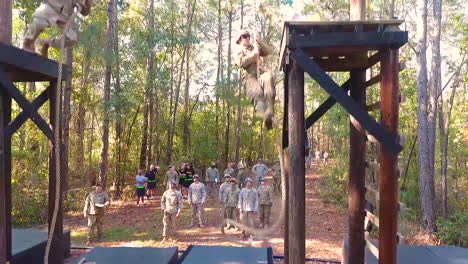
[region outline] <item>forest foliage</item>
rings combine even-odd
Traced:
[[[278,71],[275,129],[266,131],[246,96],[237,67],[232,59],[229,43],[234,47],[233,39],[242,27],[263,38],[275,48],[275,54],[270,60],[271,69],[276,69],[282,22],[295,16],[303,20],[347,20],[349,15],[349,2],[344,0],[312,1],[260,0],[255,1],[233,0],[111,0],[96,1],[90,16],[76,19],[75,27],[81,32],[79,43],[73,47],[73,76],[71,90],[69,129],[69,174],[66,206],[70,209],[79,209],[79,202],[95,180],[104,180],[117,198],[125,195],[138,168],[148,168],[152,162],[162,167],[160,178],[169,164],[179,165],[183,162],[191,162],[200,174],[214,160],[224,169],[227,163],[244,159],[249,165],[260,157],[270,162],[278,159],[277,146],[280,141],[282,118],[282,74]],[[441,162],[443,154],[439,143],[443,138],[437,133],[435,168],[435,206],[438,217],[438,237],[445,243],[467,246],[467,233],[459,232],[467,226],[468,210],[468,123],[467,82],[468,20],[464,0],[443,1],[442,45],[442,83],[444,90],[439,99],[446,116],[448,107],[453,109],[449,120],[448,151],[448,194],[449,214],[446,219],[441,213]],[[395,15],[406,22],[400,27],[409,32],[410,42],[401,50],[400,59],[407,66],[400,74],[400,90],[407,100],[400,105],[399,132],[405,136],[404,151],[399,155],[400,179],[400,199],[409,208],[402,216],[404,220],[418,223],[421,214],[418,179],[418,149],[412,150],[417,133],[418,89],[417,85],[415,32],[418,21],[414,11],[415,0],[405,1],[395,0]],[[13,220],[16,226],[43,223],[46,219],[48,172],[47,167],[49,142],[29,120],[13,137]],[[349,115],[339,106],[334,106],[308,133],[312,152],[327,150],[334,162],[321,170],[323,177],[321,193],[325,199],[345,206],[349,145]],[[40,4],[40,0],[14,0],[13,44],[19,46],[34,9]],[[306,114],[310,114],[328,96],[311,78],[306,78]],[[368,19],[386,19],[388,12],[388,1],[369,1],[366,14]],[[37,96],[44,88],[43,84],[25,84],[19,86],[29,99]],[[109,132],[107,162],[103,165],[103,131],[106,126]],[[368,90],[366,103],[373,103],[379,99],[379,87],[375,86]],[[367,159],[376,159],[375,147],[369,143]],[[333,73],[332,77],[339,83],[343,83],[347,75]],[[57,35],[57,30],[49,30],[40,37]],[[47,116],[48,104],[39,109],[42,116]],[[54,59],[63,59],[56,50],[49,55]],[[109,23],[114,23],[115,28],[109,38]],[[21,110],[14,103],[14,116]],[[106,76],[110,76],[110,83],[106,88]],[[109,11],[110,3],[116,6]],[[109,98],[104,98],[108,88]]]

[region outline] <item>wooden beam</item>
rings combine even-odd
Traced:
[[[16,79],[21,76],[14,76],[15,80],[13,81],[32,81],[29,75],[33,75],[38,81],[42,81],[46,80],[50,81],[58,79],[58,63],[35,53],[29,52],[13,46],[0,43],[0,63],[4,68],[6,72],[15,72],[20,71],[24,73],[24,80]],[[70,74],[67,66],[63,64],[63,80],[69,78]]]
[[[5,91],[2,85],[0,83],[0,263],[9,263],[12,259],[12,235],[11,212],[12,207],[11,180],[11,169],[12,165],[11,154],[11,137],[4,133],[4,128],[7,126],[11,119],[11,105],[12,101],[10,96]]]
[[[397,208],[398,200],[398,181],[397,166],[398,158],[397,153],[394,152],[385,145],[380,147],[379,155],[380,167],[379,180],[380,178],[379,187],[381,201],[379,205],[380,224],[379,235],[379,256],[380,264],[397,264],[397,243],[398,221],[398,212]],[[398,71],[398,49],[385,49],[381,63],[382,83],[380,96],[381,106],[381,123],[396,139],[398,128],[398,96],[399,92]]]
[[[289,94],[288,90],[289,84],[289,74],[288,76],[289,68],[289,64],[284,66],[284,70],[285,68],[284,74],[285,72],[284,79],[284,99],[283,118],[282,139],[282,147],[283,149],[287,148],[289,144],[288,131],[288,103],[289,99],[288,94]]]
[[[5,133],[10,136],[21,127],[28,118],[28,114],[23,110],[5,129]],[[37,111],[48,99],[49,95],[48,94],[50,89],[50,85],[32,102],[33,111]]]
[[[366,239],[366,246],[373,255],[378,259],[379,259],[379,251],[377,247],[373,245],[370,241]]]
[[[390,133],[382,126],[377,123],[373,117],[372,117],[366,112],[364,107],[360,106],[341,89],[315,62],[307,57],[301,49],[295,49],[292,54],[292,58],[326,91],[356,119],[360,123],[362,127],[379,140],[379,142],[392,152],[392,153],[397,154],[403,149],[396,141],[395,136]]]
[[[289,263],[304,263],[305,261],[305,166],[305,155],[304,140],[305,136],[304,117],[304,72],[298,63],[293,62],[290,71],[288,72],[289,78],[288,92],[289,96],[288,111],[289,125],[289,160],[290,164],[289,171],[289,217],[288,226],[289,232]]]
[[[6,74],[0,67],[0,84],[3,88],[18,104],[29,116],[32,120],[47,137],[51,142],[54,142],[54,135],[48,124],[46,122],[35,110],[32,105],[28,101],[20,92],[16,86],[8,79]]]
[[[366,135],[362,128],[356,128],[350,120],[350,142],[349,169],[348,196],[348,206],[349,216],[348,220],[349,240],[349,245],[348,264],[359,264],[364,262],[364,251],[365,247],[364,228],[364,219],[365,185],[364,181],[365,177]],[[364,83],[365,81],[365,70],[355,70],[350,72],[351,86],[350,93],[355,102],[362,107],[366,104],[366,95]]]
[[[288,121],[289,115],[288,108],[289,94],[288,90],[289,84],[289,70],[290,66],[288,64],[284,66],[284,102],[283,125],[282,144],[283,150],[284,168],[284,172],[286,177],[284,182],[285,188],[285,206],[284,235],[284,260],[285,264],[289,264],[289,177],[290,169],[288,145],[289,140],[288,127]]]
[[[371,212],[367,210],[365,210],[366,216],[369,220],[371,222],[377,227],[379,227],[379,218],[376,216]]]
[[[302,48],[306,49],[333,48],[347,48],[360,47],[370,50],[377,50],[383,47],[399,48],[408,42],[408,32],[402,31],[388,32],[354,32],[320,33],[305,35],[296,35],[294,34],[290,36],[289,45],[290,49]]]
[[[328,97],[326,101],[319,106],[305,121],[306,125],[306,129],[308,129],[326,113],[332,107],[336,104],[336,100],[331,96],[329,97]],[[345,91],[349,91],[350,87],[350,82],[349,78],[346,82],[341,85],[341,88]]]

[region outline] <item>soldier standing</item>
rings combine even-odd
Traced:
[[[193,177],[194,183],[191,184],[188,190],[188,201],[192,208],[192,218],[190,227],[196,226],[197,215],[198,213],[199,227],[206,227],[203,223],[204,209],[204,204],[206,200],[206,192],[205,185],[200,182],[200,178],[196,173]]]
[[[242,188],[244,185],[245,180],[246,176],[246,170],[245,172],[246,167],[242,159],[238,164],[238,174],[239,188]]]
[[[274,188],[275,191],[281,191],[281,168],[279,162],[280,161],[277,161],[273,168],[273,172]]]
[[[223,215],[223,219],[226,219],[226,212],[224,203],[227,190],[230,186],[230,181],[231,177],[229,174],[225,174],[224,177],[224,181],[221,185],[219,189],[219,201],[221,201],[223,205],[223,211],[222,209]]]
[[[227,167],[224,171],[224,175],[228,174],[232,177],[234,177],[234,172],[235,172],[233,168],[232,169],[233,164],[231,163],[229,163],[228,162]]]
[[[169,236],[175,236],[176,232],[175,227],[177,217],[178,219],[183,206],[183,201],[182,194],[176,189],[178,184],[173,182],[169,184],[169,189],[164,192],[161,198],[161,209],[164,213],[163,220],[163,238],[162,242],[166,241]]]
[[[214,162],[212,162],[211,166],[207,169],[206,173],[206,177],[205,180],[207,184],[208,195],[212,196],[214,192],[215,188],[217,182],[219,182],[219,172],[217,168],[216,167],[216,163]]]
[[[253,182],[251,178],[246,178],[246,187],[241,190],[239,196],[238,206],[240,213],[240,219],[242,224],[253,229],[255,224],[255,220],[254,216],[258,211],[258,195],[257,190],[253,188]],[[243,238],[247,238],[247,234],[245,230],[242,232]]]
[[[274,110],[275,88],[274,74],[270,71],[267,71],[263,65],[258,65],[261,61],[261,57],[266,57],[271,53],[271,49],[261,41],[257,39],[251,44],[251,34],[247,31],[241,31],[236,40],[237,50],[235,58],[236,64],[247,72],[246,80],[247,94],[248,98],[253,101],[257,112],[263,119],[263,121],[267,129],[272,129]]]
[[[34,44],[39,35],[48,27],[57,27],[65,31],[65,48],[72,46],[78,41],[78,36],[71,25],[65,28],[65,26],[72,17],[75,6],[79,12],[84,16],[89,15],[92,3],[92,0],[45,0],[35,11],[33,14],[33,20],[24,36],[23,49],[31,51],[35,51]],[[41,54],[47,57],[47,51],[50,45],[51,46],[58,49],[61,49],[60,38],[53,38],[55,39],[41,40],[42,44],[43,44]]]
[[[262,228],[266,227],[270,225],[270,221],[271,209],[273,201],[273,192],[270,186],[267,185],[265,179],[261,179],[261,184],[257,191],[258,191],[260,210],[260,228]]]
[[[146,175],[148,180],[147,187],[147,198],[150,199],[154,199],[156,194],[156,189],[157,185],[156,181],[157,171],[159,170],[159,166],[156,166],[153,164],[150,165],[150,170],[148,171]]]
[[[237,185],[236,179],[232,178],[231,177],[230,184],[230,188],[227,189],[224,202],[226,214],[226,218],[235,221],[237,221],[238,211],[237,207],[240,190]],[[233,225],[229,224],[227,224],[227,229],[230,229],[234,227]]]
[[[144,175],[144,170],[140,169],[138,171],[138,175],[136,175],[135,180],[136,178],[136,183],[137,207],[140,207],[140,200],[143,205],[147,205],[146,204],[144,200],[145,192],[146,187],[147,179]]]
[[[105,209],[110,203],[109,197],[107,192],[103,190],[102,185],[98,182],[95,186],[95,191],[89,194],[85,200],[84,213],[84,217],[88,219],[88,229],[87,240],[86,245],[90,245],[92,241],[96,236],[95,235],[97,232],[97,238],[98,240],[102,238],[103,228],[103,218],[105,214]]]
[[[261,159],[260,158],[257,162],[257,164],[252,167],[252,171],[255,173],[256,177],[256,188],[258,188],[262,179],[267,171],[268,171],[268,167],[264,164],[263,163]]]
[[[169,168],[169,169],[166,173],[165,177],[166,177],[166,187],[168,190],[171,185],[171,183],[175,183],[177,187],[179,183],[179,175],[177,171],[176,170],[174,165],[170,165]]]

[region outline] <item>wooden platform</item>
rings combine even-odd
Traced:
[[[58,77],[58,63],[55,61],[44,57],[38,54],[26,51],[16,47],[0,43],[0,65],[5,71],[12,82],[26,82],[49,81],[55,81]],[[64,81],[70,75],[69,68],[65,65],[63,65],[62,78]]]
[[[349,71],[355,69],[363,69],[368,67],[370,62],[368,58],[363,58],[359,53],[381,49],[386,46],[394,48],[398,48],[408,42],[408,34],[398,29],[403,20],[389,20],[387,21],[335,21],[331,22],[311,21],[286,21],[283,27],[279,63],[280,70],[283,64],[288,64],[287,57],[287,53],[289,49],[302,48],[306,54],[314,59],[320,67],[326,71]]]
[[[185,264],[221,264],[226,263],[245,264],[256,263],[273,264],[273,259],[272,248],[242,247],[213,246],[190,245],[179,260],[178,263]]]
[[[141,247],[142,248],[122,247],[111,247],[107,248],[103,247],[96,247],[85,255],[77,259],[74,263],[78,264],[85,263],[108,264],[174,264],[178,263],[178,251],[177,247],[165,248]]]

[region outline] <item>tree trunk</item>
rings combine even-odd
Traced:
[[[3,0],[2,3],[0,10],[0,42],[5,43],[3,44],[11,45],[12,39],[12,0]]]
[[[89,81],[89,74],[91,62],[89,58],[91,56],[90,49],[87,49],[84,57],[83,57],[81,82],[79,94],[78,113],[76,123],[77,146],[76,155],[76,161],[75,163],[77,167],[84,166],[84,169],[81,174],[81,181],[83,184],[87,184],[87,167],[85,161],[85,147],[84,143],[85,135],[85,125],[86,115],[85,102],[87,99],[87,88]]]
[[[170,136],[169,134],[170,139],[168,149],[168,163],[171,163],[172,160],[173,142],[175,132],[176,122],[178,103],[180,92],[182,78],[185,59],[190,43],[191,42],[187,42],[185,47],[183,51],[180,68],[179,75],[178,85],[177,85],[175,98],[174,103],[174,109],[172,117],[172,122]],[[190,15],[189,15],[187,23],[187,31],[186,35],[188,38],[191,34],[191,29],[194,15],[196,7],[196,0],[194,0]]]
[[[148,60],[147,71],[148,71],[147,84],[144,100],[143,122],[141,147],[140,150],[140,157],[139,168],[142,169],[146,168],[147,152],[148,132],[149,110],[149,101],[148,103],[149,97],[148,92],[150,88],[149,87],[151,81],[150,80],[149,74],[150,70],[150,60]]]
[[[236,135],[236,141],[235,158],[235,162],[236,174],[237,172],[237,166],[240,160],[241,137],[242,127],[242,103],[243,95],[242,90],[243,86],[242,73],[242,69],[239,69],[238,74],[238,97],[237,114]],[[243,29],[244,9],[244,4],[243,0],[241,0],[240,19],[240,23],[241,23],[240,27],[241,31]]]
[[[226,102],[226,123],[225,136],[224,157],[224,161],[227,167],[229,160],[230,131],[231,125],[231,82],[232,60],[232,52],[231,43],[232,33],[233,11],[232,3],[230,0],[230,9],[228,12],[228,55],[227,62],[228,60],[227,70],[227,74],[226,97],[227,95]]]
[[[222,1],[218,0],[218,37],[217,66],[216,80],[215,91],[215,133],[216,141],[219,142],[219,122],[220,96],[220,92],[222,81],[223,69],[222,71],[223,63],[222,55],[223,51],[223,35],[221,15],[222,9],[221,5]]]
[[[184,149],[184,153],[187,157],[188,156],[191,148],[190,143],[190,128],[189,124],[190,120],[189,114],[189,106],[190,96],[189,92],[190,84],[190,43],[187,49],[186,71],[186,81],[185,85],[184,102],[184,125],[183,129],[184,133],[183,138]]]
[[[116,146],[115,149],[116,153],[115,164],[115,172],[114,183],[116,187],[116,198],[119,199],[121,194],[121,180],[123,176],[122,167],[122,131],[123,131],[121,106],[117,105],[115,108],[116,116],[116,138],[115,142]],[[117,13],[117,8],[115,5],[114,22],[113,50],[115,58],[114,78],[115,82],[115,92],[114,97],[119,101],[121,94],[120,68],[119,42],[119,31]]]
[[[115,26],[116,8],[116,0],[109,0],[107,9],[108,15],[108,26],[107,39],[106,54],[110,55],[112,56],[106,56],[105,60],[106,60],[105,74],[104,93],[103,101],[104,105],[104,115],[103,126],[102,143],[101,160],[99,180],[105,189],[107,178],[108,157],[109,135],[109,107],[108,105],[110,101],[110,89],[112,69],[113,51],[113,42]]]
[[[419,179],[421,206],[424,225],[426,230],[431,233],[436,230],[434,200],[434,164],[430,162],[433,161],[431,150],[430,128],[428,115],[430,114],[431,108],[429,105],[429,98],[427,80],[427,63],[426,56],[427,34],[427,0],[417,0],[417,17],[421,18],[417,22],[417,30],[416,34],[417,44],[417,70],[418,78],[417,82],[418,88],[418,134],[419,162]]]
[[[71,112],[70,106],[71,100],[72,80],[72,76],[66,81],[64,89],[63,102],[63,114],[62,118],[63,130],[62,138],[64,146],[63,154],[62,158],[65,165],[62,169],[65,183],[64,184],[65,188],[63,191],[65,200],[67,196],[69,185],[69,172],[68,174],[69,168],[68,164],[69,162],[69,135]],[[68,48],[66,52],[66,63],[70,68],[70,72],[73,72],[73,48]]]

